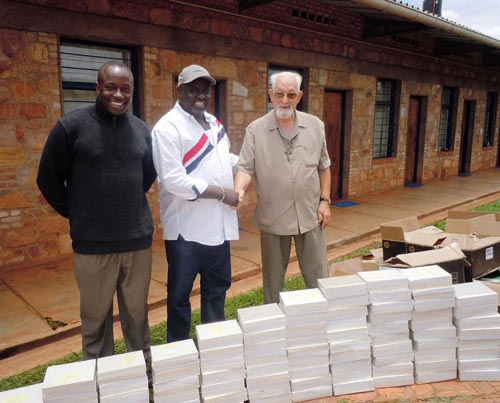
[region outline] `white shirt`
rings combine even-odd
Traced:
[[[233,189],[234,185],[232,167],[237,165],[238,157],[229,152],[230,141],[222,125],[215,117],[205,112],[205,118],[210,125],[210,130],[204,130],[194,117],[183,110],[178,101],[172,110],[162,117],[152,130],[153,152],[153,159],[160,187],[160,209],[164,240],[176,240],[180,234],[186,241],[193,241],[206,245],[220,245],[226,240],[235,240],[239,238],[237,216],[236,211],[216,199],[200,199],[199,195],[205,191],[208,185],[220,186]]]

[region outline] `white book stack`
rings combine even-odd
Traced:
[[[188,339],[180,341],[151,347],[151,351],[154,397],[155,403],[191,403],[200,402],[200,396],[199,391],[200,383],[199,379],[200,373],[199,354],[193,339]]]
[[[453,319],[457,329],[458,341],[458,372],[460,381],[500,381],[500,317],[497,312],[497,294],[479,281],[478,282],[466,283],[454,285],[456,305],[453,311]]]
[[[246,371],[246,383],[249,399],[252,403],[269,402],[283,403],[291,401],[290,377],[288,372],[289,368],[286,350],[286,316],[276,303],[238,309],[238,321],[243,332],[243,336]]]
[[[395,268],[375,271],[360,272],[356,274],[366,282],[369,298],[368,317],[372,356],[372,374],[376,388],[410,385],[414,383],[413,368],[413,361],[414,357],[412,343],[410,339],[408,323],[413,309],[413,302],[408,285],[408,279]]]
[[[202,401],[208,403],[244,402],[247,398],[247,391],[245,385],[245,366],[242,330],[235,319],[196,326],[196,331],[200,357],[201,381],[201,393]]]
[[[43,403],[42,392],[42,383],[32,385],[5,391],[0,393],[0,403]]]
[[[415,357],[414,362],[414,369],[415,383],[419,384],[443,381],[456,378],[457,369],[456,350],[458,342],[455,327],[452,322],[451,310],[455,305],[454,290],[452,284],[452,275],[436,265],[399,270],[402,274],[408,278],[414,302],[414,308],[410,325]],[[435,312],[446,312],[446,316],[440,314],[440,320],[436,322],[425,320],[419,322],[419,318],[428,318]]]
[[[138,402],[149,403],[149,393],[145,359],[142,351],[135,351],[132,352],[105,357],[97,359],[97,382],[99,390],[100,403],[131,403]]]
[[[332,381],[329,369],[329,348],[327,336],[327,301],[319,289],[315,288],[280,293],[280,306],[286,316],[287,351],[292,395],[292,401],[296,402],[332,396]]]
[[[330,353],[330,367],[333,383],[333,391],[334,395],[357,393],[374,390],[375,386],[372,375],[371,356],[371,347],[366,316],[367,316],[368,294],[365,281],[356,275],[349,275],[318,279],[318,286],[327,300],[328,305],[327,318],[327,330]]]
[[[54,402],[61,403],[66,402],[97,403],[98,399],[96,375],[96,359],[83,361],[47,367],[42,387],[43,402]]]

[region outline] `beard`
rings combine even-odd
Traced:
[[[293,109],[291,105],[286,106],[282,106],[280,105],[276,110],[276,116],[280,119],[288,119],[292,117],[293,113]]]

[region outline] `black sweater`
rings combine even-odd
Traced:
[[[74,252],[85,254],[117,253],[148,248],[151,244],[154,227],[148,202],[145,194],[157,177],[152,159],[152,143],[149,129],[143,121],[128,113],[118,116],[109,115],[97,102],[94,106],[74,111],[62,117],[50,132],[41,157],[37,179],[37,183],[42,193],[50,205],[62,216],[69,218],[71,235]]]

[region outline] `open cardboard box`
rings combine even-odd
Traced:
[[[452,242],[456,242],[465,254],[468,261],[471,265],[470,269],[466,269],[466,281],[470,281],[500,266],[500,220],[500,213],[466,211],[454,210],[449,210],[449,216],[446,221],[446,230],[448,237],[441,244],[446,245]]]
[[[445,246],[455,242],[464,253],[468,262],[470,263],[471,267],[465,267],[465,282],[471,282],[473,278],[477,278],[499,267],[500,265],[500,237],[493,237],[491,236],[480,238],[473,234],[448,234],[448,237],[443,241],[442,245]]]
[[[379,260],[372,254],[370,254],[353,258],[331,264],[330,269],[330,277],[335,276],[351,275],[363,271],[369,271],[378,270]],[[380,256],[382,251],[380,248],[375,251],[380,251]]]
[[[383,258],[386,260],[397,255],[411,253],[438,248],[443,240],[446,238],[446,234],[438,228],[433,226],[428,226],[420,228],[417,217],[412,217],[382,224],[380,229],[383,247]]]
[[[465,282],[464,266],[470,266],[466,259],[465,255],[456,243],[451,243],[450,245],[437,249],[430,250],[405,254],[401,254],[386,260],[382,263],[383,267],[408,268],[421,266],[438,265],[452,275],[453,283],[455,284]]]

